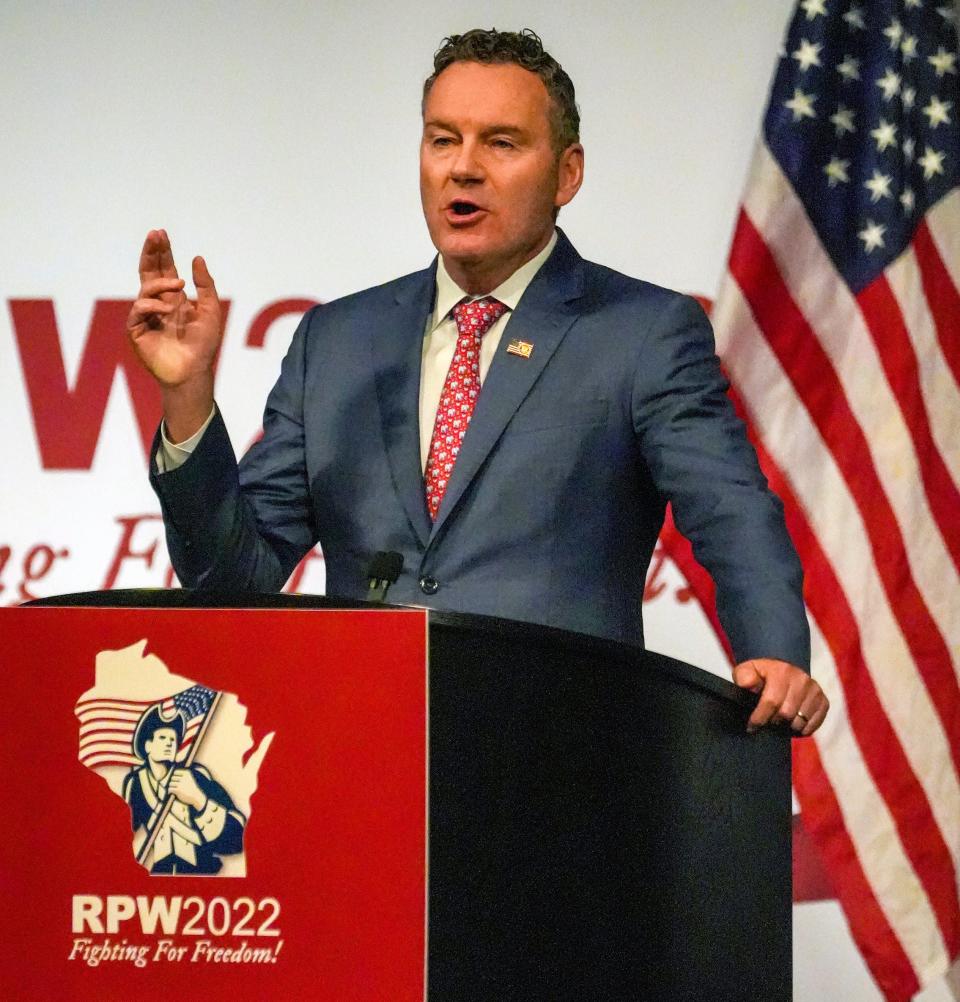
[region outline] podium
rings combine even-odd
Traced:
[[[46,996],[12,980],[50,972],[50,996],[99,999],[169,989],[171,976],[195,998],[412,999],[447,1002],[504,1000],[788,1000],[791,996],[790,740],[785,728],[744,733],[753,699],[725,681],[662,655],[559,630],[469,615],[349,604],[326,598],[163,591],[89,593],[0,610],[8,698],[0,720],[17,747],[32,746],[36,767],[18,776],[2,810],[21,835],[0,849],[5,884],[32,896],[30,916],[6,914],[0,994],[7,998]],[[159,656],[172,674],[211,691],[230,690],[274,737],[263,758],[245,829],[245,877],[153,875],[133,857],[128,805],[77,759],[77,722],[85,691],[106,677],[107,654],[147,638],[137,657]],[[144,933],[143,913],[177,897],[197,899],[205,936],[190,938],[171,919],[166,955],[154,956],[163,923]],[[234,935],[239,900],[258,910],[267,899],[277,902],[282,942]],[[144,946],[144,962],[83,958],[106,937],[106,946]],[[46,743],[22,703],[29,698],[45,721]],[[54,839],[43,803],[52,807],[55,827],[80,825]],[[103,926],[113,906],[116,930]],[[171,663],[188,650],[191,664]]]

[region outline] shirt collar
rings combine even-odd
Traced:
[[[505,305],[511,310],[515,309],[529,284],[553,251],[557,241],[557,233],[555,229],[546,246],[533,258],[520,267],[502,283],[488,294]],[[470,295],[462,290],[450,276],[445,267],[442,256],[439,255],[436,274],[436,289],[435,306],[428,332],[435,330],[446,318],[455,305],[463,299],[472,300],[484,297]]]

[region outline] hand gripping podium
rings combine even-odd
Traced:
[[[729,683],[662,655],[558,630],[476,616],[341,603],[324,598],[161,591],[77,594],[0,612],[5,696],[0,713],[7,747],[0,866],[6,893],[0,995],[5,998],[124,999],[172,991],[189,998],[413,1002],[788,1000],[791,995],[790,745],[786,729],[744,733],[752,699]]]

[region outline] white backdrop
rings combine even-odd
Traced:
[[[598,0],[572,12],[553,2],[236,3],[52,2],[5,0],[0,6],[0,290],[3,300],[49,301],[55,313],[67,386],[75,398],[93,388],[97,375],[77,380],[95,302],[133,297],[139,246],[148,228],[164,226],[182,267],[203,252],[230,309],[216,392],[238,451],[258,432],[261,407],[295,324],[291,316],[274,323],[262,348],[245,344],[251,322],[268,305],[287,298],[330,299],[425,266],[433,254],[420,214],[417,182],[420,88],[441,37],[470,27],[535,28],[577,83],[587,161],[586,184],[560,221],[583,255],[654,282],[712,297],[722,272],[735,213],[792,0],[647,0],[641,4]],[[19,313],[19,347],[11,308],[0,311],[0,419],[5,455],[0,523],[0,604],[74,590],[163,585],[167,562],[128,385],[122,374],[112,380],[101,423],[96,405],[72,411],[70,393],[56,390],[53,341]],[[848,938],[838,907],[827,902],[795,908],[795,998],[865,1002],[880,998]],[[650,647],[725,673],[724,657],[697,609],[675,598],[681,580],[668,568],[669,588],[645,609]],[[300,590],[322,589],[322,563],[313,562]],[[83,440],[95,447],[89,464],[75,447],[74,470],[62,455]],[[46,409],[38,438],[37,407]],[[924,1000],[947,998],[931,989]]]

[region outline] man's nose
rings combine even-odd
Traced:
[[[464,141],[458,148],[456,156],[451,164],[450,173],[451,178],[458,183],[478,183],[482,181],[485,175],[477,144],[472,141]]]

